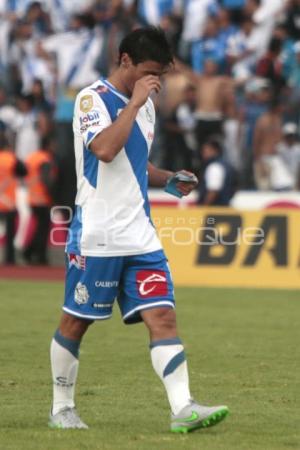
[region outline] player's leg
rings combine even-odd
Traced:
[[[211,408],[200,406],[191,399],[187,363],[183,345],[177,333],[173,284],[166,258],[162,250],[147,254],[128,258],[125,266],[120,293],[118,300],[125,323],[133,323],[143,320],[150,333],[150,348],[152,362],[154,369],[164,384],[170,404],[172,413],[171,424],[172,431],[186,431],[215,424],[224,418],[228,411],[226,407],[215,407]]]
[[[93,322],[85,320],[63,313],[60,324],[51,342],[50,353],[51,365],[53,384],[53,400],[51,412],[52,420],[51,421],[53,426],[62,418],[58,416],[60,412],[75,408],[75,403],[74,399],[75,389],[79,365],[79,349],[82,338],[88,327]]]
[[[95,320],[102,320],[111,317],[113,302],[117,294],[119,274],[121,269],[121,260],[114,258],[98,258],[86,257],[70,254],[68,258],[68,267],[66,279],[65,300],[63,308],[64,312],[59,327],[54,336],[51,343],[51,365],[53,380],[53,403],[48,426],[55,428],[87,428],[78,415],[75,408],[74,394],[79,364],[79,349],[82,338],[91,323]]]
[[[197,404],[192,398],[190,393],[187,363],[183,345],[177,333],[175,309],[167,308],[154,308],[141,311],[142,318],[149,331],[150,337],[150,347],[152,364],[155,371],[164,384],[167,394],[171,409],[171,430],[174,432],[186,432],[214,425],[224,419],[229,412],[226,406],[207,407]]]
[[[176,314],[174,309],[166,307],[161,309],[160,307],[141,311],[141,315],[144,322],[149,331],[150,337],[150,348],[152,364],[155,371],[164,384],[172,411],[175,415],[190,402],[191,396],[189,388],[189,381],[187,365],[183,344],[178,336],[176,324]]]

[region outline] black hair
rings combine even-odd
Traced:
[[[41,139],[41,149],[45,150],[49,150],[50,149],[52,144],[53,144],[53,138],[50,134],[43,136]]]
[[[137,29],[128,34],[121,42],[119,48],[119,62],[120,64],[122,54],[127,53],[130,57],[134,65],[147,61],[155,61],[166,67],[174,62],[173,56],[170,44],[168,42],[164,31],[160,28],[150,26]]]
[[[215,136],[213,136],[204,142],[204,145],[207,145],[215,149],[219,155],[222,155],[223,152],[222,137],[217,135]]]
[[[282,47],[282,43],[281,39],[274,37],[273,37],[270,42],[269,45],[269,50],[274,53],[277,54],[280,52]]]

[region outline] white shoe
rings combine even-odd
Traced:
[[[50,428],[65,429],[87,429],[89,428],[80,418],[75,408],[65,407],[53,416],[50,412],[48,425]]]

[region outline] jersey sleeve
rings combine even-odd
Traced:
[[[88,148],[95,137],[106,128],[111,125],[112,121],[109,113],[103,101],[98,94],[92,90],[84,90],[78,94],[75,104],[73,126],[75,134],[81,136],[86,147]]]

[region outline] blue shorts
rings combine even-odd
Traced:
[[[67,267],[65,289],[65,301],[63,310],[67,313],[80,318],[90,320],[107,319],[111,317],[115,298],[117,298],[123,319],[125,323],[134,323],[142,321],[140,311],[158,307],[169,307],[174,308],[174,298],[173,285],[166,257],[164,251],[160,250],[146,254],[131,256],[105,257],[87,257],[74,254],[67,254]]]

